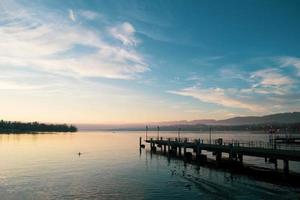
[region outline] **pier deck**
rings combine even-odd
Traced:
[[[164,138],[148,138],[144,141],[150,144],[151,150],[156,151],[157,146],[165,153],[177,153],[180,155],[182,154],[181,150],[183,149],[183,156],[188,156],[186,155],[192,156],[190,152],[187,155],[188,149],[192,149],[195,154],[196,154],[196,158],[202,156],[201,151],[204,150],[211,152],[216,156],[216,160],[218,161],[222,158],[222,153],[228,153],[230,159],[242,162],[243,160],[243,155],[250,156],[259,157],[263,157],[266,161],[268,158],[270,162],[274,162],[276,169],[277,167],[277,160],[283,160],[284,166],[284,172],[288,173],[289,169],[289,161],[300,161],[300,149],[294,148],[290,148],[287,146],[276,145],[276,143],[259,142],[249,141],[251,142],[228,141],[223,142],[222,138],[212,141],[206,141],[198,139],[178,138]]]
[[[298,136],[286,137],[288,136],[279,136],[277,137],[276,137],[273,139],[275,143],[279,143],[294,144],[300,144],[300,137]]]

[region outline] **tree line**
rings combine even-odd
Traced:
[[[0,132],[4,133],[5,132],[76,132],[77,130],[77,128],[76,127],[72,125],[62,124],[49,124],[34,122],[30,122],[26,123],[14,121],[7,121],[1,120],[0,123]]]

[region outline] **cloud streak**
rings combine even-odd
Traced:
[[[130,23],[126,22],[125,22],[117,26],[113,27],[109,29],[109,31],[113,37],[119,40],[125,45],[136,46],[138,42],[134,35],[135,31],[135,29]]]
[[[93,20],[100,16],[101,16],[101,15],[95,12],[88,10],[80,10],[79,12],[79,16],[80,15],[86,19],[91,20]]]
[[[240,100],[234,98],[227,95],[225,90],[220,88],[216,88],[202,89],[194,87],[188,87],[190,88],[186,88],[176,91],[169,91],[169,93],[175,94],[183,96],[189,96],[206,103],[211,103],[224,106],[225,107],[235,108],[239,108],[248,110],[256,112],[261,112],[265,109],[257,105],[249,103],[244,102]]]
[[[31,10],[20,5],[12,4],[5,8],[1,8],[0,13],[0,49],[2,49],[0,56],[0,66],[5,67],[19,67],[56,74],[67,76],[80,77],[100,77],[116,79],[134,79],[139,74],[149,70],[148,64],[144,60],[143,56],[133,48],[128,48],[127,45],[132,44],[137,44],[134,38],[135,28],[127,22],[123,25],[121,30],[118,25],[114,29],[116,34],[120,31],[120,37],[115,39],[125,40],[122,45],[117,45],[103,40],[101,36],[106,32],[92,29],[79,24],[72,23],[68,20],[63,18],[63,16],[48,10]],[[94,52],[84,53],[75,50],[78,46],[82,48],[93,48]],[[69,10],[69,17],[73,22],[77,21],[73,10]],[[90,13],[83,14],[91,18],[95,16]],[[127,39],[121,37],[124,33]],[[15,16],[15,12],[20,14]]]
[[[71,19],[74,23],[76,20],[76,18],[74,13],[72,9],[69,9],[69,15],[70,21]]]
[[[260,80],[259,84],[265,86],[276,86],[289,85],[294,83],[294,81],[290,78],[279,73],[279,70],[274,68],[267,68],[269,69],[265,69],[257,71],[253,73],[252,74],[250,78],[256,79],[260,79]]]
[[[284,95],[290,92],[295,82],[295,80],[288,76],[281,74],[280,69],[276,68],[266,68],[268,69],[264,69],[253,72],[250,76],[250,80],[252,79],[255,83],[253,84],[251,89],[244,89],[243,91],[255,92],[256,93],[261,94],[265,94],[265,95],[269,94]]]
[[[277,58],[277,59],[281,65],[283,67],[287,67],[291,66],[295,68],[296,68],[297,72],[297,75],[300,76],[300,58],[296,57],[293,57],[284,56]]]

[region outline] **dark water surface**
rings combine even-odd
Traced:
[[[22,134],[0,135],[0,199],[88,199],[300,199],[300,190],[296,188],[281,186],[256,180],[247,176],[233,175],[228,172],[187,164],[180,160],[173,159],[169,160],[164,156],[150,153],[144,149],[140,152],[138,148],[138,136],[144,136],[144,132],[119,132],[115,133],[103,132],[80,132],[72,134]],[[216,133],[212,134],[213,139],[220,137],[227,139],[253,140],[268,141],[268,136],[264,134],[257,134],[248,132],[228,133]],[[245,162],[265,167],[274,168],[273,164],[265,163],[264,160],[246,156]],[[189,137],[207,139],[209,134],[181,133],[182,137]],[[291,170],[300,172],[300,164],[291,162]],[[176,133],[166,132],[160,136],[176,136]],[[82,156],[78,156],[77,152],[82,152]],[[156,132],[151,134],[155,136]]]

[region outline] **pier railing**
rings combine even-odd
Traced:
[[[236,147],[255,148],[279,150],[292,150],[299,151],[300,149],[300,145],[277,144],[273,142],[257,141],[251,141],[231,140],[227,140],[213,139],[215,140],[201,139],[188,138],[182,137],[183,138],[173,137],[158,137],[160,138],[154,137],[149,137],[145,140],[150,141],[151,139],[154,141],[166,141],[182,143],[194,143],[207,144],[216,145],[229,146]]]
[[[275,169],[277,169],[277,160],[283,160],[283,170],[287,175],[289,171],[289,161],[296,161],[300,162],[300,146],[294,145],[280,145],[273,142],[259,141],[252,141],[230,140],[224,140],[220,138],[212,140],[208,140],[192,138],[166,137],[150,137],[146,139],[146,143],[150,143],[151,153],[152,151],[156,152],[157,148],[160,148],[162,152],[166,154],[168,150],[169,155],[173,154],[181,156],[182,155],[187,159],[192,159],[194,151],[196,155],[195,158],[199,160],[206,161],[206,155],[201,153],[202,150],[213,153],[216,157],[216,161],[220,162],[222,158],[222,153],[228,153],[231,162],[235,162],[239,161],[241,164],[243,161],[243,156],[249,156],[260,157],[265,158],[265,162],[269,161],[275,164]],[[193,149],[193,152],[188,151],[188,149]],[[141,137],[140,142],[141,144]]]

